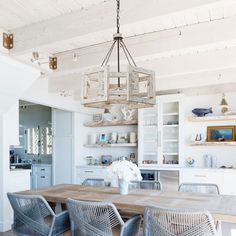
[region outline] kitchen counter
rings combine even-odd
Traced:
[[[174,166],[139,166],[139,169],[142,170],[168,170],[179,171],[183,170],[190,171],[199,171],[203,170],[212,171],[220,171],[224,172],[229,171],[236,171],[236,168],[212,168],[196,167],[192,167]],[[78,168],[92,168],[90,169],[104,168],[102,169],[109,167],[106,165],[79,165],[75,167]]]

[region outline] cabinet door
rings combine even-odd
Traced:
[[[74,158],[73,144],[74,140],[73,135],[74,124],[73,113],[56,109],[53,109],[52,113],[53,115],[53,121],[52,125],[53,129],[53,184],[66,184],[64,183],[71,184],[73,181],[73,169],[74,171],[73,162]]]
[[[158,125],[158,117],[157,106],[152,107],[154,108],[150,108],[140,109],[139,114],[139,165],[155,165],[159,164],[158,161],[159,157],[159,153],[158,146],[159,148],[161,144],[160,141],[160,133]]]
[[[107,173],[107,169],[105,168],[91,168],[87,167],[89,168],[77,168],[77,181],[76,179],[77,184],[82,184],[85,179],[106,179]]]
[[[161,151],[162,153],[160,162],[162,163],[160,164],[179,164],[179,101],[170,101],[166,100],[168,101],[162,101],[161,105],[160,106],[161,122],[162,134]]]
[[[228,172],[224,172],[223,182],[222,191],[221,193],[225,195],[236,195],[236,187],[234,183],[232,182],[236,179],[236,175],[235,171],[230,171]]]

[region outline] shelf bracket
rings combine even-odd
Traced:
[[[3,33],[3,47],[7,49],[12,49],[13,47],[13,34],[11,34]]]

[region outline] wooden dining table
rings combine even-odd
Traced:
[[[200,210],[204,209],[209,211],[215,220],[220,220],[226,222],[236,223],[236,196],[193,193],[171,192],[165,192],[156,190],[140,189],[134,189],[130,190],[128,195],[120,195],[118,189],[119,188],[86,186],[71,184],[65,184],[61,185],[57,185],[43,189],[22,191],[17,194],[41,195],[51,204],[62,203],[60,204],[65,204],[67,198],[89,201],[107,202],[111,202],[119,209],[123,211],[143,214],[145,206],[150,205],[179,209],[193,209]]]

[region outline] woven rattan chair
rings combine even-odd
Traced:
[[[220,194],[219,189],[219,187],[215,184],[199,183],[183,183],[179,186],[179,190],[178,191],[182,192],[186,192],[201,193],[216,194]]]
[[[66,231],[70,229],[70,224],[69,215],[67,211],[61,212],[59,214],[55,214],[47,202],[43,197],[34,195],[22,195],[10,193],[7,193],[9,200],[14,212],[14,216],[13,231],[18,235],[24,235],[45,236],[47,235],[52,236],[59,235]]]
[[[107,186],[108,188],[109,184],[110,183],[106,183],[104,179],[85,179],[82,184],[83,185],[92,186],[103,187]]]
[[[160,182],[159,181],[143,180],[141,181],[131,181],[129,185],[129,189],[135,189],[133,188],[142,189],[146,189],[161,190],[162,188],[162,186]]]
[[[132,217],[132,218],[125,222],[122,219],[116,208],[113,204],[109,203],[101,202],[100,203],[96,202],[91,202],[81,201],[70,199],[66,201],[70,217],[71,223],[71,231],[73,236],[77,235],[84,236],[113,236],[117,235],[124,236],[133,236],[137,234],[139,228],[141,217],[140,215],[136,215]]]
[[[167,209],[151,206],[147,206],[144,211],[144,236],[216,236],[217,234],[212,217],[208,211],[184,210],[179,210]]]

